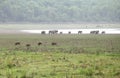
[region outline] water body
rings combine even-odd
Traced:
[[[82,34],[90,34],[90,31],[99,31],[100,34],[102,31],[105,31],[105,34],[120,34],[120,28],[113,28],[111,29],[56,29],[54,30],[58,30],[58,33],[62,32],[64,34],[68,34],[68,32],[71,32],[71,34],[78,34],[78,31],[82,31]],[[49,29],[50,30],[45,29],[47,30],[20,30],[21,32],[32,33],[41,34],[42,31],[45,31],[47,35],[49,31],[54,29]]]

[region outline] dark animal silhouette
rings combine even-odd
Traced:
[[[15,45],[20,45],[20,42],[16,42]]]
[[[63,32],[60,32],[60,34],[63,34]]]
[[[38,46],[42,45],[42,43],[40,42],[38,42]]]
[[[71,31],[69,31],[68,34],[71,34]]]
[[[29,49],[31,45],[32,44],[26,44],[27,50],[29,50]]]
[[[78,31],[78,34],[82,34],[82,31]]]
[[[51,45],[57,45],[57,43],[56,42],[52,42]]]
[[[105,34],[105,31],[102,31],[101,34]]]
[[[46,32],[45,31],[41,31],[41,34],[46,34]]]
[[[57,34],[58,32],[58,30],[51,30],[50,29],[49,34]]]
[[[26,44],[26,47],[30,47],[32,45],[30,44]]]
[[[99,31],[90,31],[90,34],[99,34]]]

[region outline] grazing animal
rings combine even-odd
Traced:
[[[60,32],[60,34],[63,34],[63,32]]]
[[[105,34],[105,31],[102,31],[101,34]]]
[[[41,34],[46,34],[46,32],[45,31],[41,31]]]
[[[58,32],[58,30],[51,30],[50,29],[49,34],[57,34]]]
[[[99,31],[90,31],[90,34],[99,34]]]
[[[40,42],[38,42],[38,46],[42,45],[42,43]]]
[[[57,45],[57,43],[53,42],[52,41],[51,45]]]
[[[26,47],[30,47],[31,45],[30,44],[26,44]]]
[[[31,44],[26,44],[27,50],[30,48]]]
[[[69,31],[68,34],[71,34],[71,31]]]
[[[20,42],[16,42],[15,45],[20,45]]]
[[[82,31],[78,31],[78,34],[82,34]]]

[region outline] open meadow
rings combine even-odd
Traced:
[[[119,78],[120,76],[120,35],[107,35],[103,34],[95,35],[96,34],[90,35],[71,35],[61,35],[63,34],[55,35],[49,35],[29,34],[0,34],[0,78]]]
[[[120,0],[0,0],[0,78],[120,78]]]

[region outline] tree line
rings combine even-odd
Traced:
[[[72,23],[81,22],[88,22],[86,23],[93,22],[107,22],[111,23],[115,22],[119,23],[120,21],[120,0],[0,0],[0,21],[1,23],[14,22],[31,22],[35,23],[50,22],[74,22]]]

